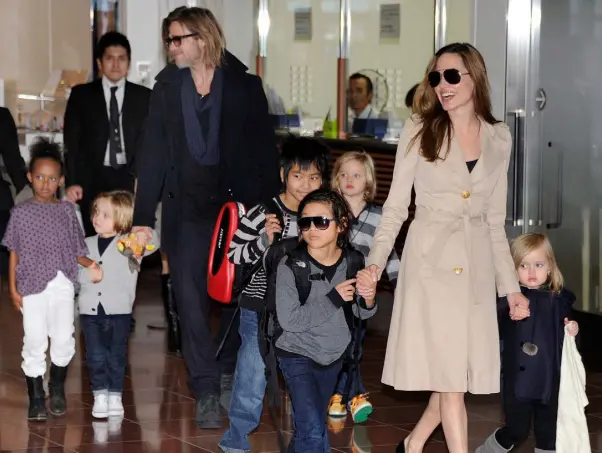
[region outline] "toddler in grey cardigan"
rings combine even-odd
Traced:
[[[122,392],[127,358],[127,348],[132,311],[135,298],[138,272],[131,270],[128,261],[130,259],[117,250],[117,240],[130,231],[132,225],[134,197],[131,193],[124,191],[116,191],[100,194],[94,202],[92,210],[92,222],[97,235],[86,238],[85,242],[89,251],[89,258],[98,264],[103,270],[103,280],[97,283],[92,282],[88,274],[82,267],[79,273],[80,289],[78,303],[82,329],[86,346],[86,363],[94,396],[94,403],[92,414],[95,418],[118,417],[123,416]],[[155,233],[153,251],[157,249],[159,244]]]

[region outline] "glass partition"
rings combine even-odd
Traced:
[[[349,71],[350,75],[358,72],[370,78],[373,86],[373,94],[369,109],[372,109],[370,116],[389,117],[389,127],[392,122],[398,122],[408,117],[410,113],[405,104],[407,91],[423,78],[425,68],[434,51],[435,17],[435,0],[409,0],[396,2],[389,0],[351,0],[351,25]],[[350,117],[354,117],[366,102],[361,99],[361,94],[349,93],[360,98],[349,101]]]
[[[446,0],[446,34],[445,43],[447,44],[457,42],[473,42],[472,28],[474,0]]]
[[[298,108],[305,121],[313,120],[321,124],[328,113],[334,118],[336,114],[336,75],[339,34],[339,0],[269,0],[268,5],[270,25],[267,41],[267,55],[265,66],[264,83],[267,85],[270,97],[276,96],[280,97],[285,110]]]

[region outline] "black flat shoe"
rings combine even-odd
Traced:
[[[405,437],[398,445],[396,449],[396,453],[406,453],[405,444]]]

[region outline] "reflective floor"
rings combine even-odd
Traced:
[[[159,276],[155,269],[144,270],[140,283],[139,298],[136,308],[137,328],[131,339],[128,369],[124,396],[125,414],[124,420],[94,421],[91,415],[92,400],[87,376],[82,360],[81,338],[78,331],[78,349],[69,371],[67,387],[69,408],[66,416],[39,424],[27,423],[26,418],[27,395],[20,365],[22,334],[20,315],[13,310],[4,294],[0,308],[0,327],[2,334],[0,345],[0,452],[21,452],[50,453],[69,452],[152,453],[218,452],[217,444],[223,430],[199,430],[194,425],[194,402],[186,387],[185,368],[182,360],[168,356],[165,352],[164,332],[147,330],[146,324],[163,319],[159,296]],[[342,426],[330,426],[330,440],[333,452],[378,453],[394,452],[397,442],[407,435],[417,421],[428,398],[427,394],[394,392],[379,383],[385,350],[386,303],[382,303],[382,315],[375,321],[377,332],[368,336],[362,374],[376,410],[367,423],[355,427],[348,421]],[[500,425],[501,415],[497,397],[468,397],[470,446],[472,450]],[[602,452],[602,375],[588,375],[589,408],[588,419],[593,450]],[[265,410],[262,424],[251,438],[254,452],[274,452],[278,450],[275,428]],[[424,451],[428,453],[447,452],[439,429]],[[290,437],[288,417],[281,416],[286,438]],[[533,452],[533,445],[531,441],[518,452]]]

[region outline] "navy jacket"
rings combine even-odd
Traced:
[[[514,393],[517,400],[538,401],[547,404],[553,392],[558,390],[564,333],[564,318],[572,319],[572,306],[575,300],[574,294],[568,290],[564,289],[557,293],[546,290],[521,288],[522,293],[530,300],[530,317],[520,321],[510,320],[508,303],[505,297],[498,299],[498,316],[500,337],[503,342],[502,363],[505,385],[514,383]],[[522,348],[525,342],[534,343],[538,348],[538,354],[531,356],[525,354]]]

